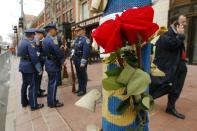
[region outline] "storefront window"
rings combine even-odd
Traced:
[[[69,12],[67,10],[66,15],[66,22],[69,22]]]
[[[73,10],[71,8],[70,13],[70,22],[74,21],[73,20]]]
[[[56,12],[59,12],[61,8],[61,4],[60,1],[56,3]]]
[[[90,18],[89,17],[88,3],[87,2],[83,2],[85,3],[82,3],[82,9],[81,7],[82,12],[81,10],[82,15],[81,13],[82,19],[83,20]]]

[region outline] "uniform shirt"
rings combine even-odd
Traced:
[[[64,53],[60,48],[58,44],[58,42],[57,37],[53,37],[49,35],[47,35],[43,41],[43,48],[44,54],[48,57],[50,55],[51,55],[56,58],[53,60],[49,60],[51,59],[47,58],[45,64],[45,68],[47,72],[55,72],[60,70],[61,63],[62,65],[64,62]]]
[[[35,46],[35,41],[31,41],[26,38],[24,38],[21,42],[18,47],[18,56],[20,56],[21,57],[19,67],[19,71],[25,73],[32,73],[36,71],[38,72],[42,71],[42,70],[41,66],[39,62],[39,58],[37,52],[37,50]]]
[[[87,61],[90,54],[90,42],[88,38],[84,36],[78,36],[80,37],[76,37],[74,44],[75,53],[75,57],[79,59],[81,59],[81,64],[87,64]]]

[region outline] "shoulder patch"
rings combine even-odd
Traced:
[[[55,39],[53,41],[55,45],[58,45],[58,41],[59,40]]]
[[[90,44],[90,39],[86,38],[86,43],[89,44]]]

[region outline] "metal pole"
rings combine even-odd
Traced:
[[[16,34],[16,46],[18,47],[19,42],[18,35],[18,31]]]
[[[23,3],[24,5],[23,0],[20,1],[21,7],[21,16],[23,19],[23,26],[24,28],[22,30],[22,33],[24,29],[26,29],[25,17],[24,12]]]

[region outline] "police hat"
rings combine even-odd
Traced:
[[[45,31],[41,29],[39,29],[34,32],[38,33],[45,34]]]
[[[84,28],[80,26],[77,26],[75,29],[75,31],[83,30]]]
[[[56,29],[57,31],[56,24],[52,23],[51,23],[44,27],[45,30],[54,29]]]
[[[26,34],[35,34],[36,30],[37,29],[31,28],[33,29],[28,29],[23,32]]]

